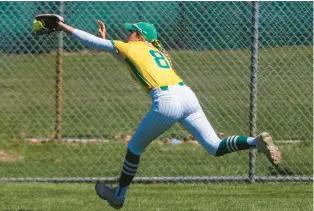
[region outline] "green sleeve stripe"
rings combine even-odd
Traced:
[[[115,50],[116,48],[115,44],[113,40],[110,40],[110,41],[112,44],[114,48]]]
[[[109,41],[112,43],[113,47],[116,47],[114,41],[112,40]]]
[[[142,85],[148,88],[149,86],[145,79],[144,78],[141,74],[137,69],[133,63],[128,59],[125,59],[126,62],[130,67],[133,72],[137,77],[139,81],[140,81]]]

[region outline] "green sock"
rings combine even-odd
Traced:
[[[216,153],[216,156],[221,156],[226,154],[229,153],[237,151],[244,150],[248,149],[252,147],[256,147],[253,145],[249,145],[247,140],[252,138],[245,136],[229,136],[231,137],[227,137],[220,142],[218,149]]]

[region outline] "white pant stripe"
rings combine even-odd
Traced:
[[[133,169],[125,165],[124,164],[123,169],[124,169],[131,173],[132,173],[137,171],[137,167],[136,169]]]
[[[235,149],[233,143],[235,136],[232,136],[229,142],[229,145],[232,150],[232,152],[237,150]]]
[[[128,166],[136,168],[135,167],[137,168],[139,165],[137,164],[131,163],[126,160],[123,162],[126,163]]]
[[[231,137],[228,137],[226,143],[227,148],[230,153],[232,151],[229,145],[229,142]]]
[[[130,176],[135,176],[136,175],[136,171],[135,173],[131,173],[127,171],[126,171],[123,169],[122,168],[123,173],[124,173]]]
[[[239,136],[235,136],[233,143],[233,145],[236,151],[240,151],[239,150],[237,146],[236,141]]]

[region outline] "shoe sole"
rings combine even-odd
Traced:
[[[114,208],[115,209],[121,209],[122,207],[123,206],[118,206],[110,203],[108,202],[110,206]]]
[[[282,158],[282,156],[281,152],[278,147],[274,145],[272,138],[269,133],[265,132],[263,132],[260,136],[260,140],[264,147],[262,148],[265,148],[260,151],[265,154],[268,159],[274,166],[278,166],[281,162]]]
[[[95,191],[98,196],[102,199],[106,201],[108,201],[106,199],[102,198],[102,197],[98,192],[97,185],[99,184],[96,184],[95,187]]]
[[[95,187],[96,194],[102,199],[108,202],[109,205],[115,209],[120,209],[123,207],[123,203],[122,205],[116,205],[111,203],[106,199],[101,196],[98,192],[97,189],[97,185],[99,184],[96,184]]]

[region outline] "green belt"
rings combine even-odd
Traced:
[[[168,86],[163,86],[159,87],[159,88],[164,91],[167,90],[168,90]],[[183,86],[185,85],[184,82],[179,82],[178,85]]]

